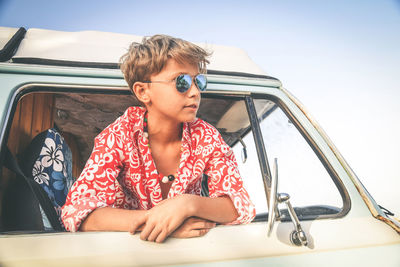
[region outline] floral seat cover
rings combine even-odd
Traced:
[[[61,208],[65,203],[67,194],[73,183],[72,170],[72,154],[70,148],[61,135],[56,129],[52,128],[35,137],[28,149],[32,155],[36,155],[31,170],[31,176],[44,190],[47,194],[53,205],[59,218],[61,214]],[[51,225],[42,208],[40,208],[45,230],[52,230]],[[34,151],[40,151],[40,154],[36,158],[37,152]],[[63,224],[60,218],[60,223],[63,228]]]

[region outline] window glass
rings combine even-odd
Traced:
[[[247,155],[247,160],[244,159],[243,145],[241,143],[237,143],[233,148],[233,150],[237,160],[240,173],[242,177],[244,185],[250,196],[252,201],[256,208],[256,214],[260,214],[268,212],[268,208],[264,186],[263,180],[261,173],[258,157],[252,131],[251,131],[242,139],[246,147]]]
[[[269,100],[263,99],[255,99],[254,101],[259,119],[264,143],[269,163],[271,168],[275,158],[278,159],[279,180],[278,185],[278,192],[283,193],[288,193],[290,196],[291,204],[295,207],[306,207],[315,206],[315,209],[308,208],[307,212],[315,215],[324,214],[331,214],[339,212],[343,204],[341,196],[331,177],[316,154],[295,126],[278,105]]]

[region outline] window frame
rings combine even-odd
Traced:
[[[299,217],[300,221],[323,219],[336,219],[341,218],[347,215],[351,208],[351,201],[350,196],[347,190],[335,169],[333,167],[329,162],[327,158],[307,131],[303,125],[299,121],[293,113],[281,99],[275,95],[269,94],[251,93],[248,100],[250,113],[257,114],[254,103],[254,99],[265,99],[273,102],[281,109],[303,137],[313,151],[315,153],[322,164],[338,190],[343,202],[343,206],[339,212],[334,214],[306,215]],[[256,146],[260,146],[264,151],[265,155],[267,155],[267,148],[264,144],[262,133],[259,123],[260,123],[257,116],[257,123],[254,122],[254,117],[251,121],[258,130],[255,134],[260,136],[255,138]],[[267,202],[269,205],[270,185],[270,180],[264,182],[269,186],[266,192]],[[287,221],[291,221],[290,216],[282,216],[276,220]],[[264,216],[268,217],[268,213],[263,216],[258,216],[254,219],[261,222]],[[267,165],[269,161],[260,161],[260,163]],[[271,176],[267,176],[263,179],[270,179]],[[318,205],[314,206],[306,206],[309,207],[318,207]],[[269,165],[263,168],[269,169]]]

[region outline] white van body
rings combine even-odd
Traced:
[[[240,172],[257,209],[257,219],[250,224],[233,226],[219,225],[203,237],[187,239],[170,238],[161,244],[142,241],[138,236],[123,232],[99,232],[9,231],[3,228],[0,234],[0,266],[74,266],[153,266],[157,265],[230,266],[254,265],[287,266],[400,266],[400,222],[383,211],[364,187],[351,168],[320,127],[297,99],[288,92],[276,78],[270,77],[251,61],[244,51],[237,48],[205,44],[200,45],[213,52],[208,69],[208,89],[202,95],[204,104],[233,99],[215,125],[219,129],[225,129],[226,136],[234,132],[243,132],[243,136],[235,137],[233,148],[240,165]],[[17,104],[30,94],[47,93],[57,98],[83,94],[89,97],[98,93],[126,97],[131,93],[117,65],[120,57],[125,52],[132,41],[140,42],[143,37],[121,34],[88,31],[80,32],[65,32],[40,29],[29,29],[16,47],[13,56],[0,64],[1,151],[2,155],[11,137]],[[290,138],[295,131],[317,160],[329,181],[327,194],[318,182],[319,177],[309,178],[305,172],[304,178],[285,181],[286,176],[295,175],[307,159],[295,155],[293,162],[279,158],[279,185],[294,192],[284,192],[278,186],[278,193],[289,193],[307,240],[307,245],[295,245],[291,237],[295,227],[291,218],[285,215],[285,204],[278,205],[281,212],[268,237],[267,228],[268,206],[271,188],[272,165],[271,154],[288,152],[289,160],[291,148],[274,148],[277,135]],[[4,47],[18,29],[0,28]],[[271,128],[283,115],[289,134],[285,134]],[[304,185],[309,189],[299,198],[295,189]],[[3,189],[7,191],[5,172],[1,178]],[[244,160],[242,139],[249,155]],[[200,108],[200,113],[211,116],[208,110]],[[267,124],[263,123],[274,116],[274,120]],[[290,166],[296,166],[294,171],[289,171]]]

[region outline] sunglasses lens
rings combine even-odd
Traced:
[[[188,74],[180,74],[176,79],[176,88],[179,92],[183,93],[189,90],[192,84],[192,77]],[[202,74],[199,74],[195,76],[195,81],[196,85],[200,91],[204,91],[206,89],[207,85],[207,81],[206,76]]]
[[[190,75],[186,74],[180,74],[176,79],[176,89],[180,92],[182,93],[187,91],[191,86],[192,80]]]
[[[205,91],[207,86],[207,80],[206,76],[202,74],[198,74],[195,78],[196,83],[199,90],[201,91]]]

